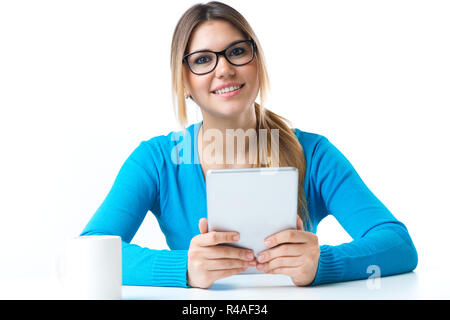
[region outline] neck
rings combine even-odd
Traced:
[[[236,118],[227,118],[219,119],[212,117],[204,117],[203,123],[199,131],[199,137],[198,141],[199,147],[199,153],[203,163],[207,160],[210,165],[223,165],[223,167],[234,167],[247,164],[253,160],[249,158],[249,152],[256,142],[256,115],[254,107],[250,109],[249,115]],[[255,139],[250,139],[251,136]]]

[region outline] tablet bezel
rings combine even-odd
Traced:
[[[206,186],[208,229],[210,231],[238,231],[241,235],[241,240],[236,243],[228,244],[233,246],[252,249],[256,255],[260,252],[266,249],[262,240],[271,235],[286,229],[296,229],[297,225],[298,175],[298,169],[294,167],[267,167],[267,168],[211,169],[206,172]],[[217,193],[213,198],[211,188],[222,189],[223,187],[215,186],[215,178],[224,175],[233,175],[239,180],[235,182],[243,184],[240,188],[244,188],[245,183],[254,188],[259,188],[257,182],[261,183],[262,180],[255,179],[254,183],[250,180],[255,174],[269,177],[262,185],[262,188],[272,188],[270,191],[277,195],[275,201],[284,198],[290,204],[279,204],[280,208],[284,207],[283,213],[278,212],[276,218],[272,224],[266,221],[272,217],[268,211],[263,214],[266,219],[261,220],[257,213],[249,211],[256,216],[247,219],[252,221],[251,225],[241,225],[238,223],[233,229],[233,218],[239,221],[241,217],[239,212],[225,213],[226,209],[218,209],[222,212],[211,212],[211,201],[219,201],[219,203],[226,203],[226,199],[217,200]],[[262,207],[275,208],[277,202],[271,202],[270,197],[265,197],[266,205]],[[264,273],[251,266],[244,274]],[[222,225],[216,220],[222,220],[224,213],[232,218]],[[243,238],[248,245],[244,246],[240,243]],[[245,236],[248,234],[254,234],[258,234],[251,238]],[[282,182],[290,184],[290,187],[281,185]],[[284,188],[282,193],[276,188]],[[252,195],[252,200],[258,196]],[[254,229],[259,228],[261,233]],[[222,215],[220,219],[216,215]],[[264,189],[266,195],[268,191]]]

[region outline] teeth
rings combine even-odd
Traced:
[[[224,88],[214,92],[216,94],[221,94],[237,90],[242,87],[240,86],[234,86],[232,87]]]

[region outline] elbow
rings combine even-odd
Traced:
[[[102,228],[97,228],[88,226],[84,227],[86,228],[78,235],[81,236],[118,236],[120,237],[122,241],[129,242],[129,238],[125,236],[125,235],[118,232],[114,232],[114,231]]]
[[[400,223],[392,224],[390,223],[377,226],[371,230],[371,235],[376,235],[372,231],[377,231],[378,237],[385,248],[388,247],[391,249],[385,251],[383,258],[386,264],[384,264],[385,270],[382,274],[386,275],[390,275],[409,272],[415,270],[418,264],[418,254],[411,237],[406,227]]]
[[[91,229],[85,228],[80,234],[80,236],[88,236],[105,235],[115,235],[120,236],[120,235],[114,232],[106,231],[108,230]]]
[[[102,235],[106,235],[106,233],[99,230],[91,229],[87,229],[86,227],[80,234],[80,236],[87,236]]]
[[[411,238],[409,236],[409,241],[407,241],[406,246],[406,252],[405,256],[406,266],[406,272],[412,271],[415,270],[418,264],[418,254],[416,249],[413,243]]]
[[[397,252],[397,261],[399,265],[399,273],[408,272],[415,270],[418,264],[418,253],[410,235],[404,226],[401,228],[396,228],[394,229],[397,235],[403,240],[400,246],[401,249]]]

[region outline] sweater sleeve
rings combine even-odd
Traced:
[[[171,286],[186,287],[187,250],[156,250],[142,247],[130,243],[149,210],[156,214],[160,214],[159,199],[159,177],[157,168],[149,142],[142,142],[127,159],[121,168],[108,194],[80,235],[119,235],[122,240],[122,285]]]
[[[414,270],[418,262],[417,252],[405,225],[397,220],[392,214],[364,183],[351,164],[336,147],[323,137],[318,144],[314,152],[311,167],[311,177],[314,188],[320,195],[328,214],[332,214],[354,240],[354,241],[336,246],[322,245],[317,273],[312,285],[351,280],[366,279],[371,275],[373,270],[378,270],[380,276],[384,276],[402,273]]]

